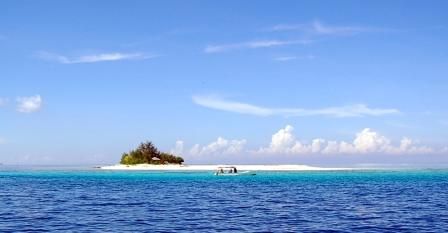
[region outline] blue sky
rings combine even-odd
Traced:
[[[0,8],[0,162],[23,164],[92,164],[117,162],[122,152],[128,151],[144,140],[152,140],[163,150],[181,154],[191,163],[235,162],[240,163],[306,163],[322,165],[389,164],[435,165],[448,164],[448,102],[448,18],[446,1],[333,1],[222,1],[94,1],[61,2],[57,1],[1,1]]]

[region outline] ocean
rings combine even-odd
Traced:
[[[254,176],[214,176],[212,172],[165,172],[143,171],[109,171],[90,169],[6,169],[0,168],[0,232],[448,232],[448,170],[389,170],[335,171],[271,172],[259,172]]]

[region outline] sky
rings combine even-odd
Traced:
[[[69,165],[118,163],[122,153],[134,148],[142,141],[151,140],[162,150],[183,156],[187,163],[242,163],[249,164],[272,163],[291,163],[330,166],[448,166],[448,18],[446,1],[188,1],[7,1],[0,1],[0,164],[50,164]]]

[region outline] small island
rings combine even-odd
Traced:
[[[152,142],[148,141],[142,143],[135,149],[127,153],[123,153],[121,159],[120,164],[126,165],[149,164],[155,165],[166,164],[174,164],[181,165],[184,161],[183,157],[176,156],[172,154],[164,152],[160,152],[154,145]]]

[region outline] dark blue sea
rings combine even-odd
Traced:
[[[223,177],[215,176],[210,172],[159,172],[113,171],[69,169],[6,169],[0,167],[0,232],[448,232],[448,170],[409,170],[297,172],[258,172],[256,176],[241,176]]]

